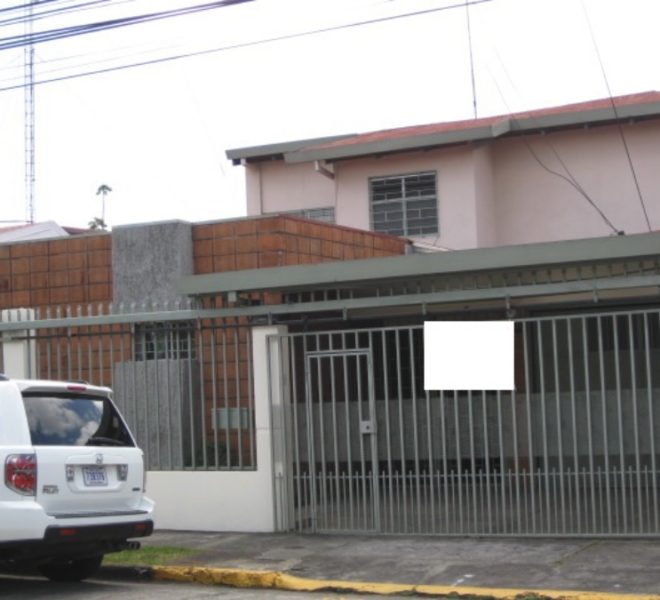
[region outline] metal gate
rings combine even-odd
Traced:
[[[656,536],[660,533],[657,440],[660,435],[660,311],[589,314],[516,321],[516,392],[425,391],[423,387],[423,330],[422,326],[291,334],[272,339],[284,354],[286,455],[279,496],[281,527],[311,532],[346,531],[456,535],[575,536]]]

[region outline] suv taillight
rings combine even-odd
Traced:
[[[12,454],[7,457],[5,461],[5,485],[11,489],[23,495],[35,495],[36,491],[37,475],[37,458],[35,454]]]

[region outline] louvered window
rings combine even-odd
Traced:
[[[369,179],[370,197],[371,223],[374,231],[396,235],[404,235],[411,236],[438,233],[438,215],[436,185],[436,172],[425,172],[416,174],[373,178]]]

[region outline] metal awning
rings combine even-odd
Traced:
[[[657,295],[660,284],[660,233],[645,234],[499,247],[308,265],[300,265],[188,276],[179,280],[178,291],[192,297],[223,297],[221,310],[232,316],[254,316],[268,314],[289,314],[309,312],[385,309],[407,306],[435,306],[462,303],[479,303],[528,299],[571,297],[582,300],[600,294],[622,297],[637,295]]]

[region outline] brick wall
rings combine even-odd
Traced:
[[[309,221],[291,216],[272,216],[193,225],[194,267],[197,274],[259,268],[381,257],[403,254],[407,243],[405,239],[329,224]],[[50,306],[107,303],[112,301],[112,234],[99,233],[45,241],[39,240],[0,245],[0,309],[20,307],[44,308]]]
[[[111,234],[104,233],[44,241],[37,241],[0,245],[0,308],[57,306],[104,302],[109,302],[112,297]]]
[[[294,216],[272,216],[245,220],[193,225],[195,271],[197,274],[301,264],[312,264],[335,261],[392,256],[405,253],[407,241],[401,238],[329,224],[309,221]]]

